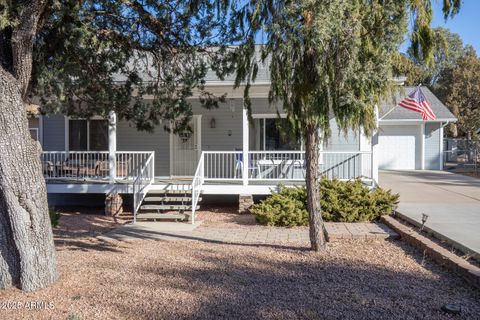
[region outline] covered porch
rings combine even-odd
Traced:
[[[181,179],[187,183],[201,179],[201,185],[221,185],[244,186],[290,184],[298,184],[304,181],[306,168],[303,144],[288,137],[281,137],[274,122],[276,114],[254,114],[254,123],[249,123],[246,109],[235,110],[231,107],[226,111],[232,114],[227,117],[214,117],[207,114],[194,115],[192,122],[192,132],[178,135],[164,133],[151,143],[147,138],[148,134],[126,129],[124,123],[118,124],[115,113],[111,112],[105,126],[104,146],[108,146],[108,150],[96,151],[44,151],[41,157],[46,181],[50,184],[90,184],[131,185],[142,173],[147,174],[152,185],[165,185],[170,180]],[[357,178],[374,179],[376,175],[370,141],[366,137],[358,136],[354,146],[339,142],[336,148],[320,148],[319,172],[322,176],[344,180]],[[218,121],[227,122],[231,117],[234,121],[237,113],[241,113],[241,130],[227,129],[227,137],[233,136],[231,140],[226,139],[218,126]],[[81,139],[73,141],[71,137],[66,137],[65,150],[71,149],[71,145],[80,145]],[[66,119],[65,124],[66,136],[80,135],[74,132]],[[218,140],[226,140],[220,143],[224,149],[210,150]],[[90,145],[102,138],[86,137],[86,141]],[[116,150],[129,146],[138,150],[132,151]],[[148,151],[151,144],[156,150]]]
[[[81,124],[76,119],[71,127],[66,118],[65,132],[68,132],[64,151],[44,151],[41,156],[48,193],[116,193],[131,194],[133,199],[134,220],[139,210],[171,208],[166,205],[149,205],[144,203],[148,194],[164,194],[178,191],[183,196],[174,198],[183,204],[176,207],[191,211],[190,218],[193,224],[201,194],[258,195],[269,194],[281,184],[299,185],[304,183],[306,172],[305,153],[300,142],[280,137],[273,126],[266,135],[268,122],[265,116],[256,119],[262,119],[263,125],[258,125],[253,140],[250,134],[251,124],[248,120],[247,110],[241,108],[242,121],[241,140],[241,148],[236,144],[231,145],[230,150],[206,150],[202,148],[202,115],[193,116],[191,133],[168,134],[168,147],[156,140],[151,140],[156,149],[160,147],[169,151],[159,154],[159,150],[146,151],[151,136],[131,130],[123,130],[119,132],[116,116],[112,111],[109,115],[108,122],[101,120],[108,133],[102,143],[102,136],[94,137],[88,134],[93,130],[102,133],[102,122],[92,124],[86,123],[86,138],[82,139],[82,130],[70,130]],[[373,186],[375,179],[375,170],[370,141],[362,136],[358,136],[356,150],[348,150],[349,144],[339,142],[340,150],[319,150],[320,159],[319,166],[320,175],[332,179],[349,180],[359,178]],[[89,145],[109,146],[107,151],[71,151],[69,146],[78,146],[85,142]],[[130,141],[130,145],[143,151],[131,151],[117,150],[117,146],[125,146],[125,140]],[[166,158],[170,158],[170,174],[165,175],[165,166],[163,162]],[[263,150],[251,150],[251,146],[258,146],[263,144]],[[223,138],[219,135],[210,137],[211,141]],[[163,202],[166,197],[152,197]],[[227,137],[234,135],[228,128]],[[265,150],[268,142],[268,148],[275,150]],[[145,141],[142,145],[142,136]]]

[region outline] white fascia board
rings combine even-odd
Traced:
[[[126,184],[122,183],[117,184],[99,183],[92,184],[86,183],[70,183],[72,184],[64,183],[50,183],[46,182],[47,189],[47,193],[67,193],[71,194],[80,193],[85,193],[106,194],[111,192],[124,193],[133,193],[133,188],[131,184]]]
[[[397,119],[393,120],[385,119],[379,119],[379,124],[388,124],[386,125],[395,124],[408,124],[413,123],[411,124],[431,123],[435,123],[454,122],[458,120],[455,118],[445,118],[447,119],[442,119],[430,120],[426,121],[419,119]]]

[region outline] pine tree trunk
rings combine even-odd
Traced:
[[[0,67],[0,289],[15,286],[27,292],[46,287],[57,279],[57,272],[54,246],[48,208],[46,188],[39,155],[40,146],[29,136],[27,118],[18,81],[9,73]]]
[[[318,176],[319,150],[319,140],[317,128],[313,125],[309,125],[306,129],[306,135],[305,139],[306,147],[306,179],[307,201],[307,208],[309,215],[309,230],[311,246],[312,250],[318,251],[325,248],[325,239],[324,226],[321,213],[320,198],[320,194]]]

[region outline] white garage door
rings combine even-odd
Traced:
[[[416,156],[420,157],[419,146],[418,144],[420,140],[420,126],[408,126],[381,126],[379,132],[379,151],[378,155],[379,159],[379,169],[404,170],[414,170],[416,167]]]

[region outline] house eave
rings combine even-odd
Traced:
[[[407,123],[416,123],[420,124],[423,123],[436,123],[441,122],[439,123],[450,122],[456,122],[458,118],[440,118],[442,119],[429,120],[425,121],[421,119],[379,119],[379,124],[387,124],[400,123],[404,124]]]

